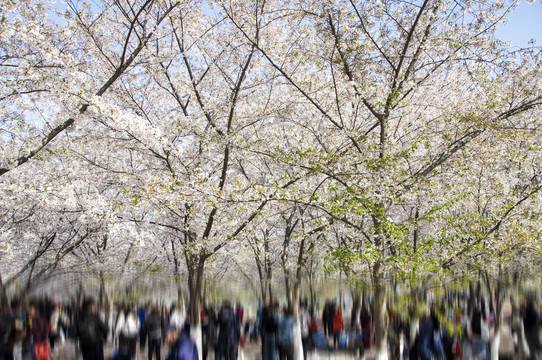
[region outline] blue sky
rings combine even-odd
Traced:
[[[536,39],[536,46],[542,46],[542,0],[536,0],[533,2],[522,1],[520,5],[508,16],[506,23],[500,26],[496,33],[497,38],[507,42],[511,42],[511,48],[520,47],[525,47],[531,39]],[[66,9],[66,5],[64,1],[60,0],[56,0],[55,5],[58,10],[62,10]],[[56,18],[52,13],[52,18]]]
[[[507,19],[507,23],[501,26],[496,33],[497,38],[504,41],[511,42],[511,48],[526,46],[531,39],[536,39],[536,46],[542,46],[542,1],[538,0],[533,3],[522,2],[517,9],[512,12]]]

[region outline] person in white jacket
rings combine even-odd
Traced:
[[[173,305],[171,311],[170,320],[169,324],[180,330],[182,330],[184,326],[185,321],[185,317],[183,312],[177,306]]]
[[[50,345],[51,351],[54,351],[55,345],[57,340],[60,340],[61,345],[63,345],[65,341],[64,329],[69,323],[69,319],[65,313],[62,310],[60,305],[55,305],[54,310],[51,316],[50,323],[50,331],[49,335],[50,339]]]
[[[135,358],[136,350],[137,338],[140,328],[140,324],[136,314],[135,308],[131,306],[125,306],[124,311],[120,310],[115,331],[115,334],[119,341],[118,350],[120,354],[129,354],[131,358]]]

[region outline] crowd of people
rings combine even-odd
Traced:
[[[166,342],[169,348],[167,360],[198,360],[197,346],[188,334],[189,329],[184,327],[185,323],[184,317],[173,307],[169,313],[166,308],[151,304],[138,307],[134,305],[122,304],[116,307],[115,314],[109,317],[103,312],[98,312],[94,298],[87,298],[78,305],[69,304],[61,305],[52,301],[48,298],[38,300],[32,300],[24,307],[19,300],[13,300],[8,307],[2,308],[0,316],[0,360],[20,360],[24,359],[39,360],[49,360],[58,343],[64,344],[67,339],[73,340],[75,345],[73,357],[77,359],[90,360],[104,360],[104,344],[109,338],[114,344],[115,350],[112,358],[116,360],[134,359],[137,349],[137,340],[140,339],[141,349],[147,345],[149,359],[161,359],[161,347]]]
[[[492,358],[492,352],[496,351],[499,359],[542,359],[541,355],[542,345],[540,339],[539,322],[540,310],[535,305],[534,299],[530,297],[523,301],[520,306],[515,305],[514,299],[510,299],[511,311],[506,317],[501,314],[500,324],[506,324],[511,332],[511,348],[504,349],[503,353],[498,353],[499,348],[492,348],[490,341],[496,325],[495,315],[493,311],[494,305],[489,306],[483,296],[471,300],[464,292],[447,295],[439,301],[431,304],[429,313],[423,315],[415,321],[407,316],[402,312],[395,312],[391,308],[388,315],[390,323],[388,334],[389,353],[392,359],[414,359],[429,360],[433,359],[488,360]]]
[[[98,312],[94,299],[88,298],[75,304],[59,304],[45,298],[38,301],[31,301],[24,306],[16,300],[2,310],[0,321],[0,360],[17,359],[48,360],[59,344],[73,338],[75,345],[74,357],[86,360],[104,360],[104,343],[110,341],[114,346],[113,360],[131,360],[146,347],[148,360],[164,358],[162,348],[167,344],[168,352],[166,360],[198,360],[198,349],[190,334],[190,316],[177,304],[170,306],[150,302],[145,304],[116,304],[112,313]],[[491,359],[490,330],[495,321],[495,316],[483,297],[477,299],[474,307],[464,295],[454,294],[431,304],[429,313],[418,317],[388,305],[388,346],[391,359]],[[294,359],[296,318],[292,308],[278,302],[259,305],[254,316],[247,316],[241,303],[233,304],[226,300],[219,305],[203,304],[201,312],[202,360],[238,360],[248,342],[261,345],[261,360],[290,360]],[[374,303],[368,298],[359,307],[353,306],[348,323],[344,321],[344,303],[340,301],[326,300],[321,311],[305,300],[299,304],[299,327],[304,360],[309,359],[312,351],[345,351],[357,358],[364,358],[364,350],[374,346]],[[516,306],[513,300],[510,318],[505,319],[513,331],[515,348],[510,358],[537,359],[542,348],[539,331],[539,310],[533,297]]]

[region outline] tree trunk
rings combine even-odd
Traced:
[[[387,324],[386,315],[387,315],[386,302],[386,290],[383,277],[382,263],[378,262],[374,265],[373,274],[374,296],[374,316],[375,338],[375,360],[388,360]]]
[[[358,286],[355,286],[353,290],[352,296],[353,298],[353,304],[351,322],[351,327],[356,328],[360,325],[360,317],[362,305],[361,296]]]
[[[271,281],[269,281],[268,284],[268,292],[269,302],[271,305],[274,301],[274,296],[273,294]]]
[[[299,315],[299,305],[300,301],[299,288],[299,284],[295,284],[293,287],[291,296],[292,302],[290,306],[292,311],[293,316],[295,320],[294,329],[294,360],[303,360],[303,349],[301,331],[301,324]]]
[[[318,309],[315,291],[314,286],[314,253],[310,253],[310,262],[308,267],[307,270],[309,286],[310,298],[310,305],[312,308],[315,315],[316,315]]]
[[[79,282],[78,288],[76,292],[77,309],[81,309],[83,301],[84,301],[84,296],[85,296],[82,282]]]
[[[197,259],[191,259],[192,266],[188,266],[189,293],[190,297],[189,309],[190,313],[190,333],[197,346],[199,358],[201,360],[202,358],[202,343],[201,320],[201,299],[205,258],[198,256]]]
[[[267,300],[267,294],[266,289],[267,291],[267,285],[266,280],[265,280],[260,266],[258,266],[258,272],[260,281],[261,301],[261,302],[265,304]]]
[[[289,280],[288,281],[289,276],[288,272],[285,271],[285,286],[287,301],[288,307],[291,309],[293,309],[293,301],[294,303],[293,296],[293,291],[294,291],[291,286]]]
[[[472,281],[469,281],[469,292],[468,309],[471,314],[472,314],[475,308],[476,300],[476,295],[474,290],[474,286]]]
[[[106,288],[105,282],[105,278],[104,274],[102,270],[100,270],[100,304],[102,308],[110,309],[110,298]]]
[[[315,315],[317,310],[316,305],[317,307],[316,300],[316,295],[314,290],[313,281],[312,271],[311,274],[309,278],[309,283],[310,301],[310,305],[315,313]]]
[[[253,245],[250,241],[249,243],[252,248],[253,253],[255,258],[255,262],[257,267],[259,280],[260,289],[261,303],[265,304],[267,301],[267,273],[266,269],[267,259],[267,254],[268,253],[264,252],[264,257],[263,262],[260,258],[260,255],[256,244]],[[264,241],[268,241],[266,235],[264,232]],[[264,243],[264,251],[268,251],[267,250]]]
[[[270,249],[269,248],[269,244],[268,239],[266,239],[265,244],[265,267],[266,285],[268,289],[267,294],[269,299],[269,303],[272,304],[274,300],[274,298],[272,288],[272,264],[269,253]]]
[[[419,296],[419,292],[416,288],[412,288],[411,293],[412,303],[410,311],[410,339],[407,340],[412,344],[413,344],[416,337],[419,332],[419,313],[418,308]]]
[[[7,308],[9,304],[7,296],[6,289],[3,284],[1,272],[0,274],[0,308],[5,309]]]
[[[33,272],[35,267],[36,262],[34,261],[31,266],[27,281],[25,286],[23,292],[22,298],[24,299],[24,303],[26,303],[29,297],[30,291],[31,289]]]
[[[113,303],[111,302],[111,298],[109,293],[107,290],[105,283],[105,277],[103,271],[100,271],[100,293],[101,299],[100,297],[101,306],[103,307],[105,306],[106,311],[106,315],[107,323],[109,330],[108,338],[112,341],[114,332],[113,329],[114,324],[113,313]]]
[[[499,354],[500,338],[502,323],[502,310],[503,296],[501,296],[502,287],[501,283],[500,274],[497,282],[495,303],[491,302],[495,307],[494,312],[494,336],[491,342],[491,360],[499,360]],[[485,271],[485,277],[487,289],[491,299],[493,298],[492,294],[492,290],[489,278],[487,271]]]
[[[499,353],[500,339],[501,327],[499,323],[499,327],[495,326],[495,329],[493,338],[490,345],[491,351],[491,360],[498,360],[499,358]]]
[[[101,297],[102,304],[104,304],[106,308],[110,308],[111,304],[110,295],[108,291],[107,290],[105,282],[105,277],[103,271],[100,271],[100,288],[102,299]]]
[[[183,295],[182,287],[180,279],[178,280],[177,281],[177,303],[179,307],[183,306],[184,302]],[[181,310],[184,312],[184,309]]]
[[[388,360],[387,328],[386,309],[386,289],[384,281],[384,266],[383,259],[385,256],[385,246],[386,240],[384,225],[383,227],[386,210],[382,204],[377,204],[377,208],[375,212],[372,216],[375,229],[375,245],[380,253],[379,257],[374,263],[372,271],[372,280],[374,291],[374,322],[375,350],[376,348],[375,360]],[[384,143],[381,149],[384,149]]]

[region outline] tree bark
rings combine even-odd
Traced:
[[[496,292],[496,297],[495,302],[491,301],[495,308],[493,309],[494,317],[494,335],[491,341],[491,360],[499,360],[499,353],[500,339],[502,324],[502,309],[503,297],[501,294],[502,289],[502,284],[499,272],[499,277],[497,281]],[[493,298],[493,294],[488,273],[486,269],[485,274],[486,286],[491,299]]]
[[[294,360],[303,360],[303,351],[301,331],[301,325],[299,315],[299,307],[300,299],[299,288],[299,284],[295,284],[292,290],[293,290],[291,298],[292,298],[292,302],[290,306],[292,311],[293,316],[295,320],[294,329]]]
[[[107,319],[110,330],[108,336],[109,340],[113,338],[113,333],[112,328],[114,323],[113,316],[113,305],[110,294],[107,290],[105,280],[104,272],[100,269],[100,301],[102,308],[106,308],[106,314],[105,318]]]
[[[353,304],[351,321],[351,325],[353,328],[357,328],[360,324],[360,317],[362,305],[361,296],[358,286],[355,286],[352,293],[353,299]]]
[[[472,281],[469,281],[469,293],[468,308],[470,313],[472,314],[473,310],[474,312],[476,301],[476,297],[474,289],[474,285]]]
[[[372,280],[374,291],[374,332],[376,353],[375,360],[388,360],[388,355],[387,329],[386,288],[384,281],[384,266],[383,259],[385,255],[384,247],[386,242],[386,236],[384,226],[384,222],[386,210],[383,204],[377,204],[376,208],[372,217],[375,230],[375,245],[380,253],[378,259],[374,262],[372,270]]]
[[[268,280],[268,292],[269,302],[271,305],[274,301],[274,296],[271,282],[271,278],[269,275]]]
[[[312,307],[314,312],[316,313],[318,309],[317,308],[316,296],[314,288],[314,283],[313,285],[314,280],[313,267],[314,257],[311,253],[311,257],[309,271],[309,285],[310,299],[310,303]]]
[[[77,307],[79,310],[81,309],[85,294],[84,295],[84,290],[82,282],[79,282],[78,288],[76,292],[76,295]]]
[[[413,344],[416,337],[419,332],[419,317],[420,315],[418,309],[420,294],[419,290],[414,287],[411,289],[411,294],[412,304],[410,310],[410,339],[407,340],[412,344]]]
[[[200,255],[191,257],[188,268],[188,276],[190,301],[189,305],[190,319],[190,333],[196,344],[198,351],[199,359],[202,360],[202,343],[201,320],[201,300],[205,258]]]
[[[375,358],[377,360],[387,360],[388,356],[387,325],[386,290],[384,282],[382,264],[378,260],[374,266],[373,273],[374,299],[374,317],[375,339],[375,347],[376,351]]]
[[[5,309],[8,307],[9,303],[8,301],[6,289],[3,284],[1,272],[0,274],[0,308]]]

